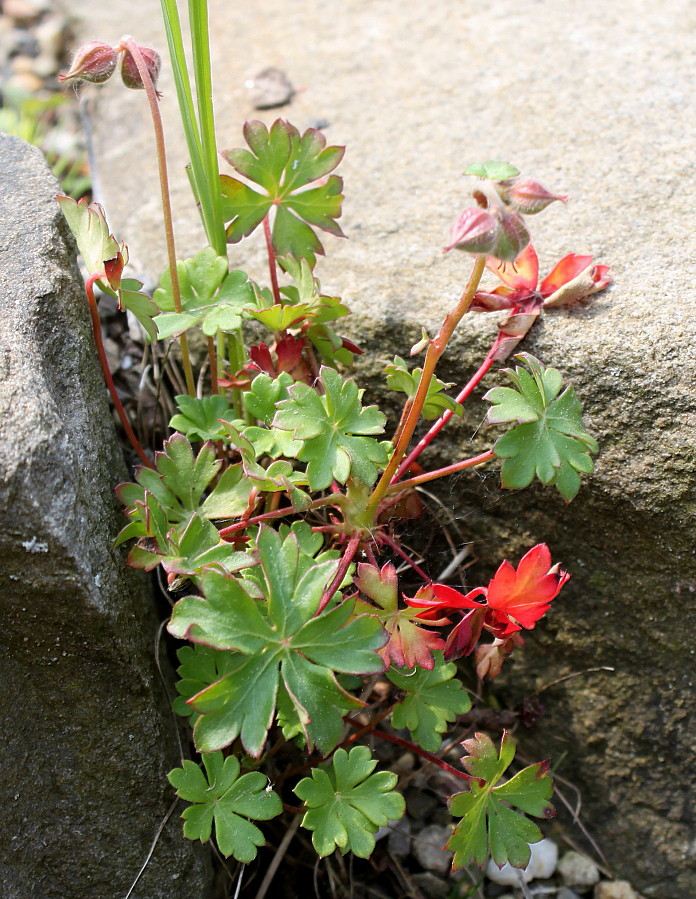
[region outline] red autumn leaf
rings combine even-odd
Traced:
[[[356,603],[354,615],[367,613],[378,616],[389,635],[389,640],[379,652],[386,666],[394,665],[399,668],[412,668],[417,665],[431,671],[435,665],[432,652],[444,648],[445,642],[439,634],[423,629],[424,622],[420,620],[418,610],[398,608],[398,578],[394,566],[388,562],[380,569],[370,564],[362,563],[358,565],[358,574],[354,584],[380,608],[373,606],[361,600]],[[430,623],[436,625],[443,622],[436,621]]]

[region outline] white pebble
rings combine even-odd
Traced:
[[[549,839],[544,839],[539,842],[530,845],[531,855],[529,864],[521,873],[526,884],[537,878],[548,878],[552,876],[556,868],[558,853],[557,843]],[[502,885],[517,885],[519,881],[518,873],[520,869],[514,868],[507,862],[502,868],[498,868],[493,859],[489,859],[486,871],[486,876],[495,883]]]
[[[596,884],[600,878],[599,870],[593,861],[580,853],[571,850],[565,853],[559,862],[558,869],[560,875],[565,886],[585,891]]]

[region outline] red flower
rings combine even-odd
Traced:
[[[516,570],[508,561],[504,561],[487,587],[477,587],[465,595],[445,584],[431,584],[426,590],[432,599],[421,596],[406,600],[409,605],[424,608],[418,617],[426,619],[438,617],[455,610],[469,609],[449,635],[445,652],[445,658],[471,654],[484,628],[502,640],[523,629],[533,629],[537,621],[543,616],[570,576],[556,565],[552,567],[550,552],[546,544],[539,544],[526,553]],[[484,604],[474,598],[484,596]]]
[[[587,297],[603,289],[612,283],[608,265],[595,265],[592,256],[570,254],[561,259],[539,286],[539,267],[538,256],[530,243],[512,264],[490,257],[486,261],[487,268],[497,274],[503,284],[489,292],[480,291],[475,294],[471,309],[475,311],[487,311],[510,310],[510,314],[499,326],[500,332],[493,357],[494,361],[503,361],[528,332],[543,307],[559,307]]]

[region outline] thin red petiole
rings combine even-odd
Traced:
[[[448,409],[431,427],[410,453],[403,459],[390,483],[394,484],[401,479],[410,466],[430,444],[455,413]],[[500,342],[500,335],[499,335],[477,371],[456,397],[455,401],[461,404],[467,399],[476,387],[489,371],[494,361],[494,357]]]
[[[102,339],[100,318],[94,293],[94,283],[100,279],[100,275],[95,275],[87,281],[85,287],[89,305],[94,337],[101,366],[105,381],[118,415],[127,437],[133,448],[144,465],[155,470],[155,465],[146,454],[143,448],[134,432],[127,415],[118,395],[109,367]]]

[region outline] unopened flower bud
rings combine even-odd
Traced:
[[[85,44],[77,50],[70,70],[64,75],[59,75],[59,80],[63,83],[81,80],[98,84],[107,81],[115,70],[118,54],[112,46],[100,41],[92,41]]]
[[[133,89],[144,89],[143,81],[134,58],[130,51],[126,49],[124,52],[121,60],[120,71],[123,82],[126,87]],[[143,46],[137,45],[142,56],[151,79],[154,85],[156,85],[161,66],[161,58],[158,52],[153,49]]]
[[[530,241],[530,236],[522,219],[517,213],[508,211],[501,215],[492,248],[487,253],[491,256],[505,262],[513,262]]]
[[[111,259],[104,261],[104,272],[109,285],[114,291],[118,291],[121,286],[121,282],[123,271],[128,261],[128,251],[125,244],[121,244],[120,249],[116,256]]]
[[[539,213],[554,201],[559,201],[566,203],[568,198],[564,195],[555,195],[551,193],[537,181],[529,178],[518,178],[505,183],[505,201],[517,211],[523,214],[529,215]]]
[[[469,207],[462,212],[453,223],[450,238],[451,244],[443,249],[445,253],[454,248],[477,254],[489,254],[496,242],[496,238],[499,225],[495,217],[481,208],[475,207]]]

